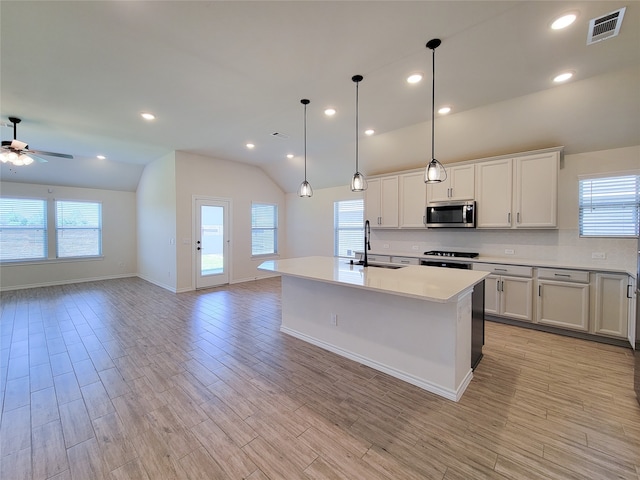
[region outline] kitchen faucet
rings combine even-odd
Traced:
[[[370,235],[371,233],[370,228],[370,224],[369,220],[365,220],[364,233],[364,260],[363,265],[364,267],[368,267],[368,260],[367,251],[371,249],[370,244]]]

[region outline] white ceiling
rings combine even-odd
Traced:
[[[567,154],[639,144],[640,136],[640,1],[564,1],[327,2],[85,1],[1,1],[0,117],[22,117],[17,136],[35,149],[74,154],[74,161],[50,157],[48,163],[1,170],[2,180],[48,184],[135,190],[144,165],[174,150],[252,164],[264,169],[285,191],[294,192],[303,178],[302,98],[308,98],[308,177],[314,188],[347,184],[354,170],[355,87],[350,77],[360,73],[360,127],[376,129],[376,136],[360,139],[360,167],[367,175],[424,165],[430,157],[431,53],[424,44],[433,37],[444,41],[436,52],[436,105],[452,104],[454,113],[436,120],[436,156],[445,163],[469,158],[564,144]],[[626,5],[627,9],[619,36],[587,47],[586,43],[588,20]],[[580,14],[576,23],[564,31],[551,31],[549,25],[557,15],[572,10]],[[575,79],[562,86],[552,85],[551,78],[566,68],[576,72]],[[427,74],[421,85],[407,85],[405,77],[416,70]],[[334,119],[324,116],[323,109],[331,105],[339,110]],[[154,112],[156,120],[148,123],[139,117],[142,111]],[[3,141],[13,138],[11,128],[0,129]],[[272,138],[272,132],[283,132],[289,139]],[[243,146],[250,141],[257,146],[251,152]],[[97,153],[107,155],[107,161],[96,160]]]

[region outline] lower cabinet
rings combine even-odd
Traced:
[[[628,275],[609,273],[596,273],[594,287],[595,295],[595,299],[593,307],[593,333],[597,334],[623,338],[627,338],[628,334],[630,304],[632,295],[630,291],[633,287],[630,277]]]
[[[590,289],[589,280],[589,272],[558,269],[539,269],[537,279],[538,296],[537,301],[537,323],[585,332],[589,331],[589,293]]]
[[[532,307],[533,303],[532,296],[533,287],[532,268],[519,266],[486,264],[474,264],[474,269],[492,272],[485,280],[485,313],[493,315],[501,316],[523,321],[533,321]]]

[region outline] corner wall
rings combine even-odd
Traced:
[[[176,181],[175,153],[172,153],[145,166],[139,182],[136,194],[137,202],[137,239],[138,276],[146,280],[176,293],[177,286],[176,247]]]

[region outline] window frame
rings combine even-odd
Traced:
[[[334,239],[334,257],[341,258],[355,258],[355,253],[358,248],[362,248],[364,251],[364,199],[359,199],[337,200],[333,202],[334,206],[333,218],[334,220],[334,231],[333,235]],[[359,202],[361,206],[362,216],[360,227],[340,228],[339,221],[339,210],[340,204],[347,203],[354,203]],[[358,245],[352,248],[352,256],[345,255],[340,255],[340,232],[344,232],[347,231],[356,232],[360,234],[360,238],[362,241],[362,245]]]
[[[578,232],[580,238],[637,238],[640,231],[640,171],[635,171],[614,172],[580,175],[578,178]],[[584,200],[583,189],[583,182],[602,180],[605,181],[609,180],[613,183],[612,179],[622,177],[635,177],[635,202],[624,201],[617,204],[618,208],[616,211],[616,204],[610,200],[600,203],[594,203],[591,197],[591,201],[588,205]],[[610,209],[615,213],[621,216],[620,210],[627,208],[636,209],[628,213],[634,218],[632,226],[635,231],[633,234],[626,234],[622,231],[610,231],[598,232],[598,234],[585,234],[584,212],[588,209],[592,210],[597,207]],[[606,228],[607,226],[596,220],[587,224],[586,229]],[[608,196],[613,197],[617,192],[610,192]],[[615,228],[622,230],[621,225]]]
[[[261,202],[252,202],[251,207],[251,258],[261,258],[278,256],[278,244],[279,216],[279,206],[277,203]],[[255,250],[254,245],[254,232],[259,231],[273,231],[273,252],[254,253]],[[262,227],[254,226],[254,207],[273,207],[273,227]]]
[[[103,218],[102,211],[102,202],[87,200],[68,199],[64,200],[58,199],[53,200],[54,216],[53,220],[55,233],[54,239],[55,245],[56,259],[70,259],[93,258],[98,258],[102,256],[102,248],[103,244],[102,240],[103,230],[102,222]],[[60,233],[67,230],[73,231],[74,230],[98,230],[97,247],[98,252],[96,254],[70,255],[61,256],[60,253],[61,248]],[[84,228],[58,226],[59,216],[59,204],[65,204],[63,203],[86,204],[96,205],[98,208],[98,227],[93,226]]]

